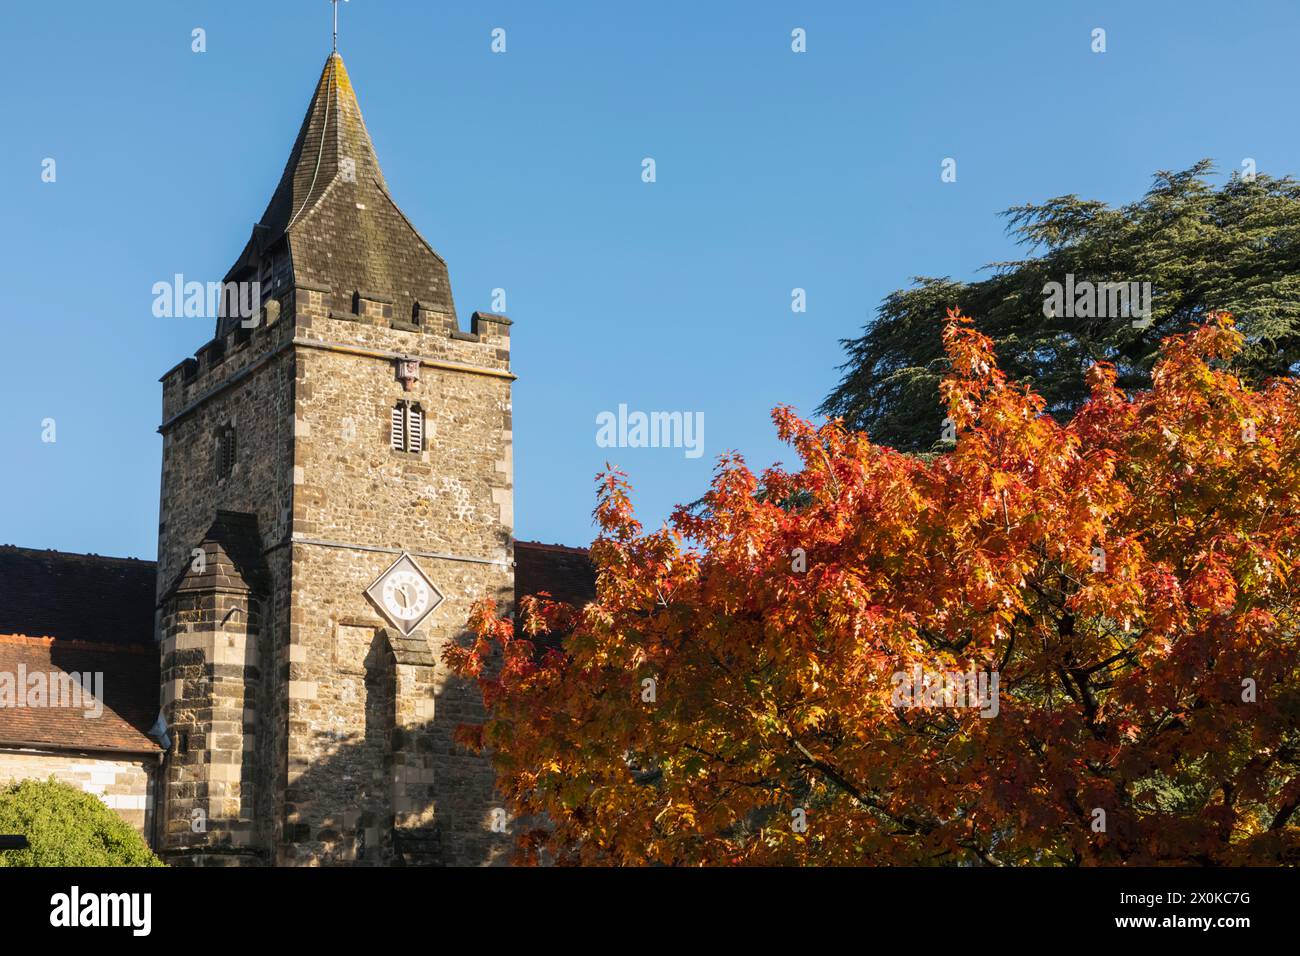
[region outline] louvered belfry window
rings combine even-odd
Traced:
[[[399,402],[391,411],[390,446],[396,450],[405,450],[405,403]]]
[[[413,403],[408,406],[407,415],[407,451],[419,452],[423,451],[424,431],[424,417],[422,407],[417,403]]]
[[[390,425],[390,446],[396,450],[417,453],[423,451],[424,431],[424,417],[422,408],[418,403],[402,401],[392,407]]]

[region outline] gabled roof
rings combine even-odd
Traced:
[[[151,561],[39,550],[0,545],[0,634],[27,634],[113,645],[148,644],[154,640],[155,564]]]
[[[8,675],[9,685],[0,693],[11,694],[16,690],[31,690],[17,685],[20,674],[29,683],[35,674],[45,688],[43,706],[11,706],[15,702],[5,699],[6,706],[0,706],[0,746],[98,752],[157,753],[161,747],[147,735],[159,710],[159,658],[157,645],[131,646],[95,644],[82,641],[0,634],[0,674]],[[75,706],[48,691],[53,678],[60,674],[77,675],[86,690],[98,693],[103,710],[97,714],[94,702],[80,699]]]

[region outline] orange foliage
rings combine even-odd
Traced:
[[[989,339],[954,312],[944,337],[953,368],[941,391],[958,438],[954,451],[928,459],[899,454],[833,422],[817,428],[783,407],[772,413],[778,432],[799,453],[801,468],[752,473],[737,454],[722,458],[702,509],[677,509],[670,526],[647,534],[636,520],[623,474],[601,476],[594,559],[599,597],[582,610],[528,599],[521,634],[488,603],[475,610],[473,645],[446,652],[452,668],[479,681],[489,719],[461,739],[492,751],[500,789],[513,808],[520,859],[590,864],[1222,864],[1294,861],[1300,849],[1300,691],[1295,580],[1300,553],[1300,395],[1291,379],[1252,392],[1214,362],[1239,348],[1240,338],[1227,315],[1165,342],[1151,391],[1126,397],[1105,365],[1089,371],[1092,400],[1064,427],[1045,414],[1042,400],[998,371]],[[900,703],[897,688],[910,676],[972,671],[997,677],[997,707],[981,709],[919,694]]]

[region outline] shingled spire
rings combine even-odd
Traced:
[[[335,52],[328,57],[281,178],[245,250],[227,277],[227,281],[262,280],[264,299],[281,294],[289,284],[330,290],[333,312],[345,314],[353,310],[356,296],[392,303],[394,318],[410,318],[417,302],[427,310],[455,315],[445,262],[419,234],[392,200],[343,59]],[[224,334],[233,320],[224,320],[218,327],[218,337]]]
[[[386,193],[387,189],[371,139],[365,126],[355,94],[341,56],[335,53],[328,58],[278,186],[258,225],[271,241],[280,237],[294,220],[306,214],[321,198],[336,178],[354,175],[357,180],[372,180]],[[345,160],[352,160],[352,169],[347,168]]]

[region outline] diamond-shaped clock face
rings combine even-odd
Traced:
[[[405,635],[409,635],[443,600],[442,595],[408,554],[403,553],[365,592],[368,596],[388,619]]]

